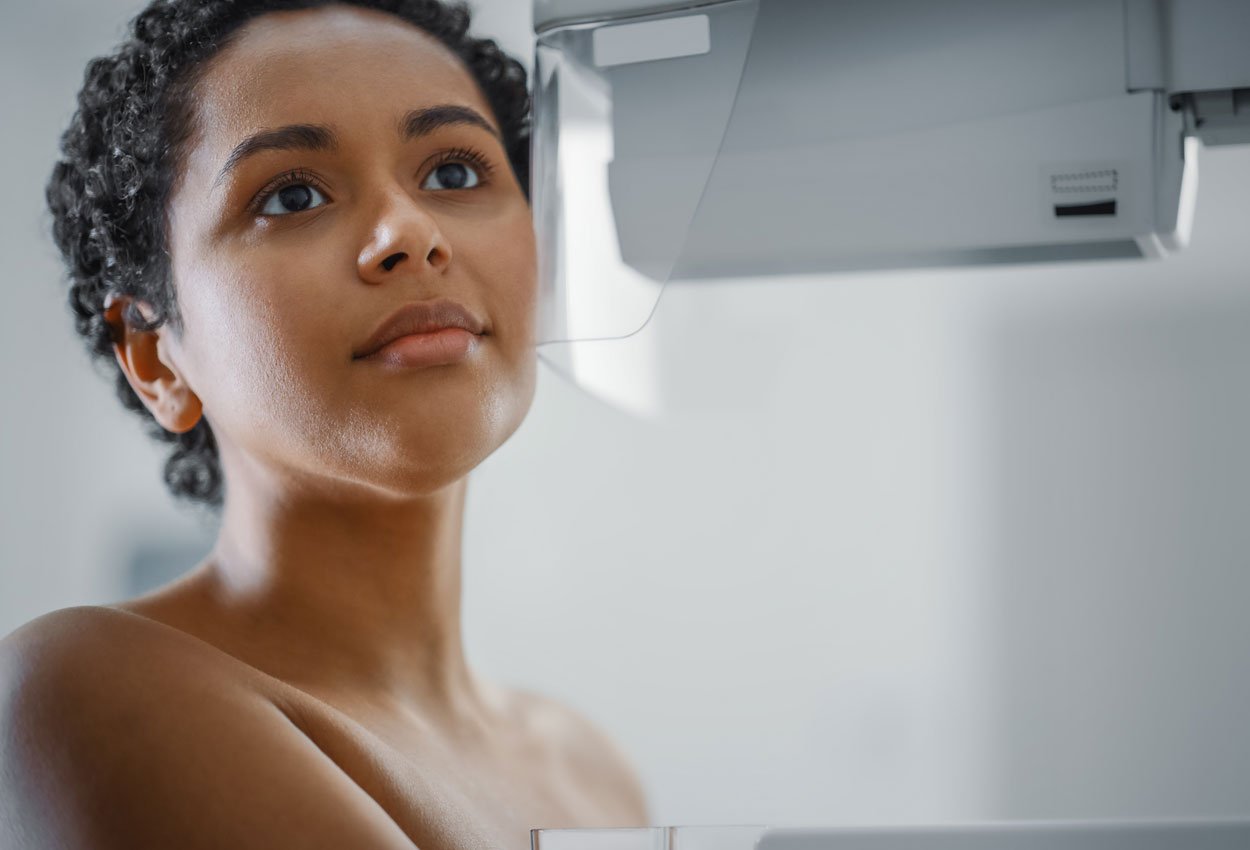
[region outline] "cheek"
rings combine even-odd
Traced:
[[[492,282],[490,295],[493,303],[500,305],[500,321],[506,331],[505,348],[512,370],[509,391],[511,398],[510,422],[506,426],[506,433],[511,434],[519,426],[532,404],[536,390],[537,357],[538,275],[535,237],[528,207],[514,224],[506,244],[513,246],[512,250],[496,254],[497,266],[485,279]]]
[[[509,434],[520,424],[533,401],[536,383],[537,359],[536,347],[538,286],[535,239],[527,207],[524,212],[515,214],[498,227],[478,231],[477,238],[484,232],[489,232],[490,245],[476,246],[474,278],[482,282],[482,302],[492,318],[496,363],[495,402],[497,423]]]
[[[333,378],[331,360],[337,352],[338,339],[326,339],[326,331],[318,325],[334,314],[332,306],[322,305],[316,292],[317,276],[301,272],[300,267],[289,264],[282,274],[254,263],[244,271],[228,272],[219,265],[187,278],[186,318],[188,327],[187,339],[202,387],[192,386],[204,403],[205,412],[215,429],[244,444],[256,439],[271,448],[321,420],[321,412],[332,389],[325,384]],[[308,284],[295,293],[296,283]]]
[[[533,353],[535,342],[538,294],[536,241],[528,207],[522,207],[490,231],[490,244],[479,248],[475,253],[482,258],[479,276],[486,288],[484,295],[500,336],[505,338],[509,351],[519,356]]]

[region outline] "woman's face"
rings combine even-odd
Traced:
[[[536,253],[530,209],[509,164],[493,113],[464,65],[432,36],[386,13],[335,6],[267,14],[251,22],[207,65],[195,93],[195,131],[168,209],[174,286],[184,323],[180,338],[162,341],[199,400],[227,459],[234,449],[271,470],[314,485],[329,478],[379,487],[398,495],[425,493],[459,479],[503,443],[519,426],[533,399],[535,377]],[[470,355],[452,364],[413,368],[353,357],[381,322],[403,305],[440,298],[456,300],[486,325]],[[461,120],[432,127],[410,119],[421,110],[448,105],[486,125]],[[304,127],[243,152],[238,148],[246,139],[293,125]]]

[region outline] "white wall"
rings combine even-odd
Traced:
[[[175,541],[194,536],[195,524],[172,508],[160,485],[161,452],[142,435],[140,426],[113,398],[111,384],[95,374],[73,328],[58,256],[48,234],[49,218],[44,210],[43,187],[56,156],[58,136],[68,121],[88,58],[112,48],[134,3],[76,2],[4,6],[0,26],[0,112],[4,125],[0,163],[0,252],[6,296],[0,367],[5,394],[0,435],[0,630],[8,631],[30,617],[56,607],[104,600],[116,593],[132,540]]]
[[[1247,523],[1250,323],[1246,236],[1250,230],[1250,149],[1204,151],[1193,246],[1167,261],[784,280],[667,293],[651,334],[685,395],[684,415],[662,426],[630,419],[542,370],[535,407],[522,429],[472,476],[466,532],[465,618],[470,657],[488,673],[562,696],[601,720],[637,759],[659,823],[871,822],[1020,817],[1234,813],[1250,810],[1248,631],[1240,610],[1250,588]],[[6,8],[0,15],[1,262],[7,287],[0,445],[0,633],[50,608],[120,598],[142,558],[193,562],[209,533],[173,506],[159,482],[162,456],[91,368],[72,327],[42,209],[42,188],[87,58],[110,48],[136,3],[84,1]],[[482,29],[516,51],[528,46],[526,2],[480,2]],[[747,342],[775,353],[761,361]]]

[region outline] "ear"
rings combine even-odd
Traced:
[[[125,323],[123,310],[133,299],[129,296],[109,294],[105,302],[105,319],[113,329],[114,349],[117,360],[130,385],[157,421],[168,431],[182,433],[191,430],[202,416],[202,403],[187,384],[181,371],[170,351],[170,327],[164,325],[152,331],[139,331]],[[151,318],[151,311],[144,302],[136,302],[136,306],[145,319]]]

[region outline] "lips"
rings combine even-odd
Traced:
[[[402,307],[386,319],[353,354],[354,359],[364,358],[378,351],[389,343],[404,336],[434,332],[446,328],[460,328],[479,335],[485,332],[485,324],[462,305],[449,299],[442,298],[429,301],[412,303]]]

